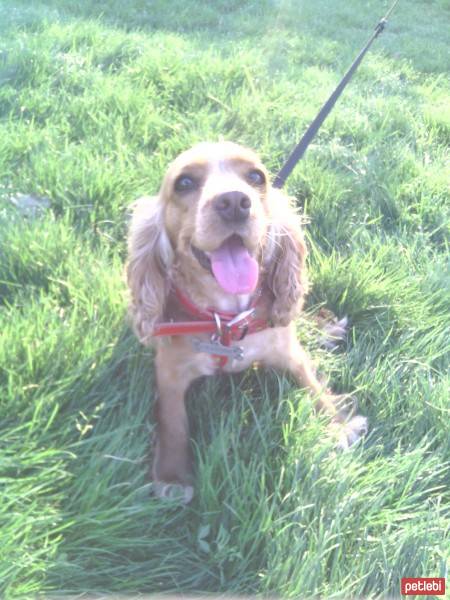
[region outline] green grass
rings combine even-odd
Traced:
[[[128,204],[140,194],[155,192],[169,160],[197,140],[226,138],[254,147],[274,173],[389,6],[385,1],[250,2],[144,1],[0,0],[0,592],[6,598],[49,593],[67,594],[179,592],[211,592],[333,598],[398,596],[401,576],[445,576],[449,558],[450,236],[450,98],[448,36],[449,0],[401,1],[392,19],[287,185],[309,216],[310,268],[313,286],[307,310],[326,305],[352,323],[346,352],[330,355],[319,349],[311,322],[299,320],[299,334],[336,391],[357,391],[361,413],[368,416],[372,431],[363,445],[337,456],[324,437],[324,419],[315,417],[307,396],[279,374],[254,372],[197,383],[190,394],[189,409],[198,468],[196,498],[187,509],[167,505],[149,495],[147,454],[153,426],[151,411],[154,393],[151,352],[139,347],[125,323],[126,294],[123,273]],[[10,201],[18,192],[48,197],[51,207],[35,219],[24,216]]]

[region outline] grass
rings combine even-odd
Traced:
[[[197,463],[197,497],[187,509],[167,505],[149,496],[147,453],[152,430],[151,409],[154,392],[151,352],[138,346],[125,323],[126,294],[123,278],[127,206],[138,194],[155,193],[168,161],[195,141],[224,137],[255,147],[274,173],[388,7],[388,3],[321,0],[314,2],[223,2],[118,0],[93,2],[0,0],[0,590],[5,598],[58,594],[208,592],[330,598],[398,596],[401,576],[445,576],[449,559],[450,236],[448,0],[403,1],[287,185],[309,216],[310,268],[313,284],[308,310],[324,305],[352,320],[346,352],[328,355],[319,349],[311,322],[299,320],[299,334],[336,390],[357,391],[361,413],[368,416],[372,430],[363,445],[338,456],[323,437],[324,419],[314,417],[307,396],[279,374],[254,372],[195,384],[189,404]],[[30,218],[10,202],[19,192],[49,198],[50,208]]]

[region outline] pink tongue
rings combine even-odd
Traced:
[[[233,294],[247,294],[253,292],[257,284],[259,270],[257,261],[251,257],[240,238],[236,235],[228,239],[215,251],[211,253],[211,264],[213,273],[217,281],[226,292]]]

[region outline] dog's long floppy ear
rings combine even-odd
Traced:
[[[134,330],[141,343],[150,344],[151,336],[156,322],[162,318],[164,309],[170,286],[169,274],[173,259],[173,251],[168,237],[164,227],[162,205],[159,198],[142,197],[135,202],[129,233],[128,248],[127,278],[131,293],[130,313]]]
[[[271,313],[272,323],[276,326],[285,326],[296,317],[302,306],[308,287],[305,262],[307,253],[306,246],[301,226],[301,217],[292,206],[288,198],[276,189],[269,191],[272,217],[267,236],[267,241],[264,253],[264,259],[266,275],[266,282],[274,297]]]

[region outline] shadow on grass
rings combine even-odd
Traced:
[[[287,44],[287,50],[294,50],[298,36],[307,41],[307,52],[301,51],[298,58],[306,64],[332,63],[336,67],[343,59],[344,65],[369,37],[374,27],[390,5],[370,3],[362,10],[359,4],[340,5],[330,0],[320,0],[311,5],[307,3],[300,4],[285,0],[275,5],[267,0],[256,3],[249,0],[243,2],[219,0],[213,3],[199,4],[197,0],[182,1],[178,0],[159,0],[150,4],[141,0],[124,3],[119,0],[77,3],[66,0],[49,0],[31,4],[20,0],[13,3],[10,11],[5,10],[4,27],[15,26],[20,30],[36,31],[50,24],[89,20],[126,32],[162,32],[191,37],[205,49],[217,43],[221,45],[247,39],[260,46],[262,41],[275,37]],[[449,7],[439,0],[427,4],[428,28],[434,32],[434,55],[427,58],[423,51],[428,48],[427,32],[417,31],[418,18],[423,18],[423,4],[418,0],[408,3],[407,7],[399,6],[392,16],[380,47],[395,59],[404,58],[411,60],[419,71],[440,71],[449,59],[445,49],[446,31],[442,21]],[[280,58],[280,69],[287,68],[292,57],[286,50]]]

